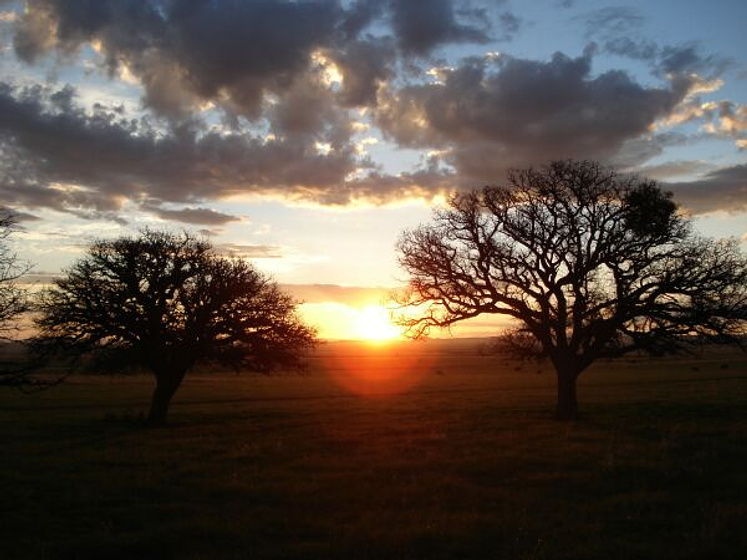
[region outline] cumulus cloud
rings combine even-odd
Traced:
[[[400,144],[420,148],[428,147],[451,148],[447,159],[460,174],[477,182],[493,181],[502,176],[506,166],[520,166],[557,158],[612,158],[630,140],[647,133],[657,120],[667,116],[688,94],[693,82],[683,78],[672,81],[667,87],[647,87],[635,82],[626,72],[609,71],[597,76],[591,75],[591,51],[574,59],[559,53],[546,62],[501,56],[497,61],[470,58],[446,74],[442,83],[411,86],[384,94],[376,113],[377,123],[386,134]]]
[[[432,49],[441,44],[459,42],[471,42],[484,43],[488,41],[489,22],[485,19],[477,25],[470,25],[457,20],[452,0],[391,0],[392,24],[400,48],[407,53],[422,55],[428,54]]]
[[[747,165],[736,165],[715,170],[708,173],[700,179],[689,182],[665,183],[664,187],[673,192],[677,201],[694,214],[700,214],[718,211],[735,212],[742,212],[747,211]]]
[[[214,228],[238,218],[209,208],[211,200],[233,196],[274,196],[323,204],[385,203],[405,197],[430,198],[453,189],[501,181],[507,168],[540,164],[555,158],[596,158],[631,169],[672,148],[709,135],[732,139],[739,149],[747,149],[747,114],[742,104],[704,99],[721,87],[720,75],[730,63],[691,44],[665,46],[639,35],[646,18],[634,8],[607,7],[578,17],[591,44],[580,57],[557,53],[547,60],[529,60],[504,53],[460,60],[438,60],[447,44],[510,41],[524,24],[501,0],[310,0],[251,2],[235,0],[99,0],[95,2],[28,0],[25,11],[5,25],[14,29],[14,51],[27,64],[92,58],[111,79],[123,78],[142,89],[142,111],[135,116],[118,106],[80,106],[73,88],[28,87],[0,84],[0,196],[7,204],[26,209],[49,208],[85,217],[122,221],[128,209],[138,208],[167,219]],[[389,140],[394,147],[438,152],[409,171],[393,175],[377,167],[363,148],[362,130],[369,125],[369,136]],[[647,62],[653,82],[616,70],[593,73],[592,62],[597,53],[610,53]],[[670,130],[692,121],[701,124],[698,134]],[[680,177],[663,168],[650,170],[665,178]],[[428,81],[430,66],[438,66],[437,80]]]
[[[456,0],[360,0],[345,5],[337,0],[318,0],[265,2],[164,0],[100,0],[94,3],[69,2],[64,0],[30,0],[23,15],[15,22],[14,47],[19,58],[31,64],[51,52],[63,58],[73,58],[83,45],[91,45],[102,55],[104,68],[112,75],[127,74],[142,83],[144,104],[160,115],[173,120],[187,118],[206,102],[253,120],[261,117],[268,98],[284,96],[288,84],[313,66],[315,52],[328,50],[345,70],[347,80],[340,95],[347,106],[373,102],[377,82],[389,77],[395,43],[405,55],[425,56],[438,45],[457,42],[487,42],[490,23],[485,11],[462,6],[455,11]],[[506,11],[498,19],[506,39],[516,32],[520,21]],[[391,35],[359,37],[364,30],[373,22],[388,25]]]
[[[169,220],[192,224],[215,226],[219,226],[234,221],[238,221],[242,218],[207,208],[188,207],[179,209],[170,209],[149,205],[144,205],[142,209],[151,212],[164,219]]]
[[[438,173],[419,171],[395,177],[362,173],[370,163],[359,159],[354,144],[341,141],[320,152],[315,137],[300,133],[315,126],[304,121],[294,122],[292,113],[284,116],[283,137],[269,139],[242,133],[225,133],[188,127],[165,131],[155,127],[146,119],[130,120],[117,108],[98,106],[88,113],[76,104],[73,89],[49,90],[39,87],[20,89],[0,83],[0,194],[6,203],[29,208],[46,207],[88,218],[122,219],[119,214],[129,202],[145,204],[144,208],[168,219],[213,225],[224,223],[235,218],[200,207],[174,210],[161,207],[161,203],[193,203],[230,196],[278,196],[327,204],[345,204],[359,200],[380,203],[412,195],[430,194]]]
[[[375,104],[380,86],[394,75],[395,46],[391,38],[370,38],[366,40],[349,42],[344,49],[340,49],[330,54],[342,73],[343,80],[339,96],[343,106],[366,106]]]
[[[283,81],[308,65],[310,54],[317,48],[331,43],[343,14],[337,1],[319,0],[312,2],[214,2],[115,0],[100,0],[92,4],[59,0],[31,0],[16,26],[14,43],[17,56],[30,63],[51,51],[69,55],[87,43],[97,45],[111,73],[124,64],[142,82],[145,89],[144,100],[156,111],[171,117],[186,112],[199,100],[227,101],[247,116],[259,116],[264,93],[268,91],[282,91]]]
[[[3,144],[2,181],[0,189],[6,199],[32,206],[44,206],[56,208],[88,207],[111,212],[119,210],[126,201],[144,198],[175,202],[193,201],[230,195],[331,188],[341,183],[346,175],[356,168],[352,146],[324,155],[319,153],[311,141],[296,138],[268,141],[254,136],[185,129],[164,133],[150,126],[147,120],[129,120],[115,110],[99,106],[92,112],[86,112],[71,101],[72,91],[68,88],[54,92],[36,88],[18,90],[6,84],[0,86],[0,140]]]

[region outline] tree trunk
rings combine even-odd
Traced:
[[[184,376],[184,372],[175,374],[174,372],[167,374],[156,374],[156,386],[152,398],[150,410],[146,422],[147,426],[152,427],[164,426],[166,423],[169,405],[172,398],[179,386]]]
[[[577,391],[577,374],[572,371],[558,371],[557,376],[558,381],[557,388],[557,410],[556,414],[559,421],[572,421],[576,419],[578,414]]]

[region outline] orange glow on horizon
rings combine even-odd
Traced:
[[[303,303],[299,308],[302,318],[309,324],[317,327],[319,338],[330,340],[359,340],[378,345],[397,339],[402,339],[403,335],[401,329],[392,324],[388,310],[381,305],[369,301],[358,304],[330,301],[325,302]]]

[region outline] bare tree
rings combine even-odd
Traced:
[[[38,352],[62,352],[73,357],[93,353],[145,368],[154,374],[156,383],[148,419],[150,425],[165,424],[169,404],[185,375],[199,362],[213,362],[238,368],[268,370],[278,366],[294,367],[299,365],[302,352],[314,344],[316,333],[298,319],[293,299],[244,260],[225,258],[217,255],[209,244],[186,233],[179,235],[147,229],[137,238],[125,237],[93,243],[83,258],[76,263],[40,297],[38,326],[40,333],[36,346]]]
[[[17,281],[30,269],[30,265],[20,260],[9,244],[9,237],[18,230],[17,215],[8,209],[0,207],[0,341],[6,341],[12,338],[19,328],[18,318],[28,310],[28,301],[25,290],[18,285]],[[28,386],[33,380],[28,375],[29,369],[18,363],[18,359],[0,365],[0,385],[13,386]]]
[[[696,237],[688,220],[679,213],[670,193],[662,192],[653,181],[619,174],[594,162],[557,161],[540,170],[530,169],[509,172],[507,186],[486,188],[452,197],[449,209],[436,211],[433,223],[402,234],[398,247],[400,263],[411,279],[400,303],[415,310],[416,316],[401,319],[413,336],[425,336],[432,327],[444,327],[485,313],[500,314],[512,319],[516,327],[502,338],[508,347],[521,357],[548,357],[556,370],[558,386],[557,417],[572,420],[577,414],[576,382],[580,374],[597,359],[620,356],[635,350],[657,353],[676,351],[695,341],[737,342],[747,329],[747,261],[735,241],[715,241]]]
[[[0,338],[6,338],[9,333],[17,327],[16,320],[20,314],[27,310],[27,301],[25,291],[18,286],[17,280],[29,270],[29,266],[21,262],[8,243],[8,239],[18,228],[16,215],[10,210],[0,207]]]

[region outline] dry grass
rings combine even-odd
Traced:
[[[306,376],[193,375],[176,396],[169,429],[142,431],[137,418],[146,405],[151,387],[149,378],[78,377],[63,386],[33,396],[0,392],[0,532],[0,559],[180,559],[313,558],[326,559],[505,558],[518,559],[743,558],[747,552],[747,475],[747,359],[741,354],[711,354],[698,359],[600,363],[581,380],[582,420],[572,425],[553,421],[554,380],[548,371],[514,370],[515,364],[477,354],[475,343],[386,348],[339,344],[323,346]]]

